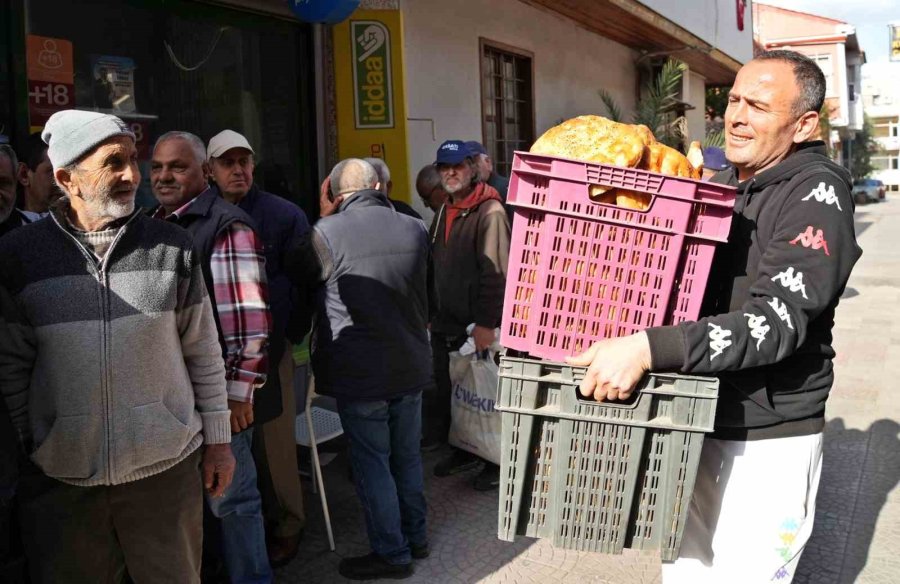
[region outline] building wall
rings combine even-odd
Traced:
[[[754,2],[754,28],[757,35],[766,40],[770,40],[782,38],[793,38],[812,37],[833,34],[837,32],[837,25],[843,24],[831,19],[823,18],[814,15],[796,11],[776,8],[760,3]]]
[[[873,172],[872,177],[883,181],[891,193],[900,194],[900,168],[893,169],[894,161],[900,160],[900,85],[896,81],[900,71],[900,64],[894,63],[867,64],[863,71],[863,99],[864,107],[873,125],[874,135],[881,150],[875,155],[886,168]],[[895,131],[898,135],[894,136]]]
[[[778,47],[793,50],[811,57],[826,55],[831,57],[832,84],[825,96],[829,104],[833,104],[831,111],[831,116],[832,123],[835,127],[847,124],[848,116],[846,100],[847,73],[845,64],[844,49],[843,43],[829,43],[825,44]]]
[[[749,1],[744,13],[744,31],[739,31],[737,27],[736,3],[732,0],[639,0],[643,4],[707,42],[743,64],[752,58],[752,12]]]
[[[400,0],[404,21],[404,52],[407,86],[409,162],[411,189],[417,170],[433,161],[437,146],[446,139],[482,140],[482,117],[479,41],[480,37],[533,53],[534,72],[535,136],[564,119],[583,114],[606,114],[597,90],[604,88],[614,96],[627,115],[633,109],[636,89],[635,51],[579,27],[571,20],[515,0],[491,0],[489,11],[482,0],[458,0],[440,3],[432,0]]]
[[[686,100],[694,105],[695,109],[686,112],[688,131],[687,141],[699,140],[702,141],[705,136],[706,131],[705,108],[705,99],[706,81],[704,77],[694,72],[689,72],[685,84],[688,94],[685,96]]]
[[[829,104],[837,104],[831,110],[831,124],[836,129],[859,129],[861,121],[851,114],[851,105],[848,89],[848,65],[859,60],[859,53],[854,50],[852,54],[848,54],[846,40],[848,35],[856,34],[853,26],[847,23],[811,14],[778,8],[759,3],[754,3],[754,33],[760,42],[768,48],[789,49],[810,56],[831,55],[831,66],[832,86],[826,96]],[[855,92],[859,92],[858,83]]]

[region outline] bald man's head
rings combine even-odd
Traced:
[[[386,196],[390,196],[392,185],[389,168],[383,159],[372,157],[374,158],[365,158],[364,160],[372,165],[378,176],[378,181],[380,184],[380,189]]]
[[[331,191],[335,196],[342,195],[346,198],[356,192],[369,189],[377,189],[379,181],[377,173],[373,166],[364,160],[355,158],[349,158],[338,163],[333,169],[330,174]]]
[[[418,174],[416,180],[416,189],[425,206],[436,212],[441,208],[445,201],[447,196],[442,186],[440,174],[434,165],[428,164],[421,169]]]

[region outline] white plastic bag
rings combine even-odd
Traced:
[[[451,414],[452,420],[448,440],[451,445],[472,453],[486,460],[499,465],[501,458],[501,414],[493,409],[497,398],[499,372],[492,350],[480,354],[461,355],[458,351],[450,353],[450,377],[452,386],[451,401]]]

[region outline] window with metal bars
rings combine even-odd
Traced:
[[[530,53],[481,39],[481,54],[483,143],[493,162],[495,171],[501,175],[509,177],[514,151],[529,149],[534,140],[533,58]]]

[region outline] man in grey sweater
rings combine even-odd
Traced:
[[[56,181],[66,193],[47,218],[12,232],[0,242],[0,277],[13,301],[0,334],[0,386],[19,440],[35,465],[22,471],[19,487],[23,538],[33,583],[115,582],[126,569],[136,582],[199,582],[202,532],[202,488],[218,496],[227,489],[234,471],[223,361],[208,295],[189,235],[179,227],[147,217],[133,208],[139,177],[134,136],[126,124],[111,115],[69,110],[52,115],[43,132]]]

